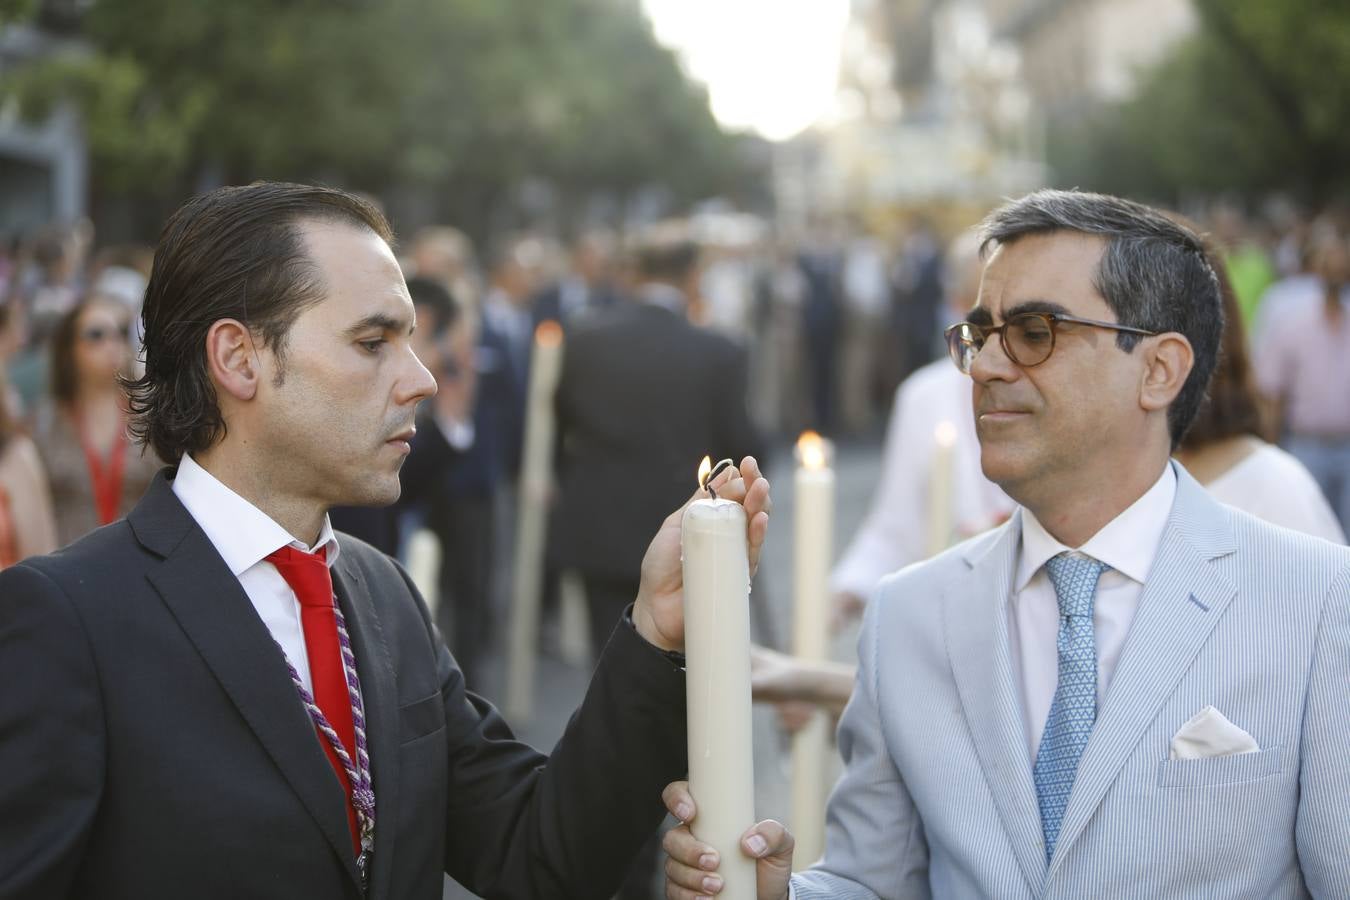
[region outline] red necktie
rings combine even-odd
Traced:
[[[277,569],[293,591],[301,607],[301,619],[310,671],[314,700],[340,738],[349,755],[355,759],[355,735],[350,697],[343,665],[333,604],[333,591],[330,572],[326,562],[326,546],[313,555],[286,545],[266,557]],[[316,734],[345,792],[348,823],[352,834],[355,852],[360,853],[359,829],[352,801],[352,786],[339,758],[329,742],[316,728]]]

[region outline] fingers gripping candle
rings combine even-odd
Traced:
[[[755,823],[749,646],[749,574],[745,508],[739,503],[711,497],[694,501],[687,507],[682,522],[682,538],[689,757],[689,786],[698,811],[690,826],[693,835],[717,850],[725,886],[719,896],[723,900],[754,900],[756,895],[755,862],[740,850],[740,835]],[[704,458],[699,484],[706,485],[711,471],[710,459]]]

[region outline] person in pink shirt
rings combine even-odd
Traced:
[[[1350,251],[1342,234],[1324,233],[1313,250],[1313,271],[1321,283],[1321,303],[1289,304],[1272,321],[1253,352],[1258,388],[1275,403],[1284,446],[1309,469],[1334,509],[1343,530],[1350,530]]]

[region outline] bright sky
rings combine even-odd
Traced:
[[[728,127],[750,128],[773,140],[789,138],[832,110],[842,41],[849,11],[849,0],[642,0],[660,41],[680,52],[688,72],[708,86],[712,110],[717,119]]]

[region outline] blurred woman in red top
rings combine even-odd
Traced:
[[[122,517],[142,495],[161,464],[153,453],[133,444],[127,432],[126,397],[117,379],[131,364],[129,312],[123,304],[95,297],[82,302],[63,317],[52,336],[51,402],[38,411],[36,435],[49,472],[59,543],[65,545],[93,529]]]

